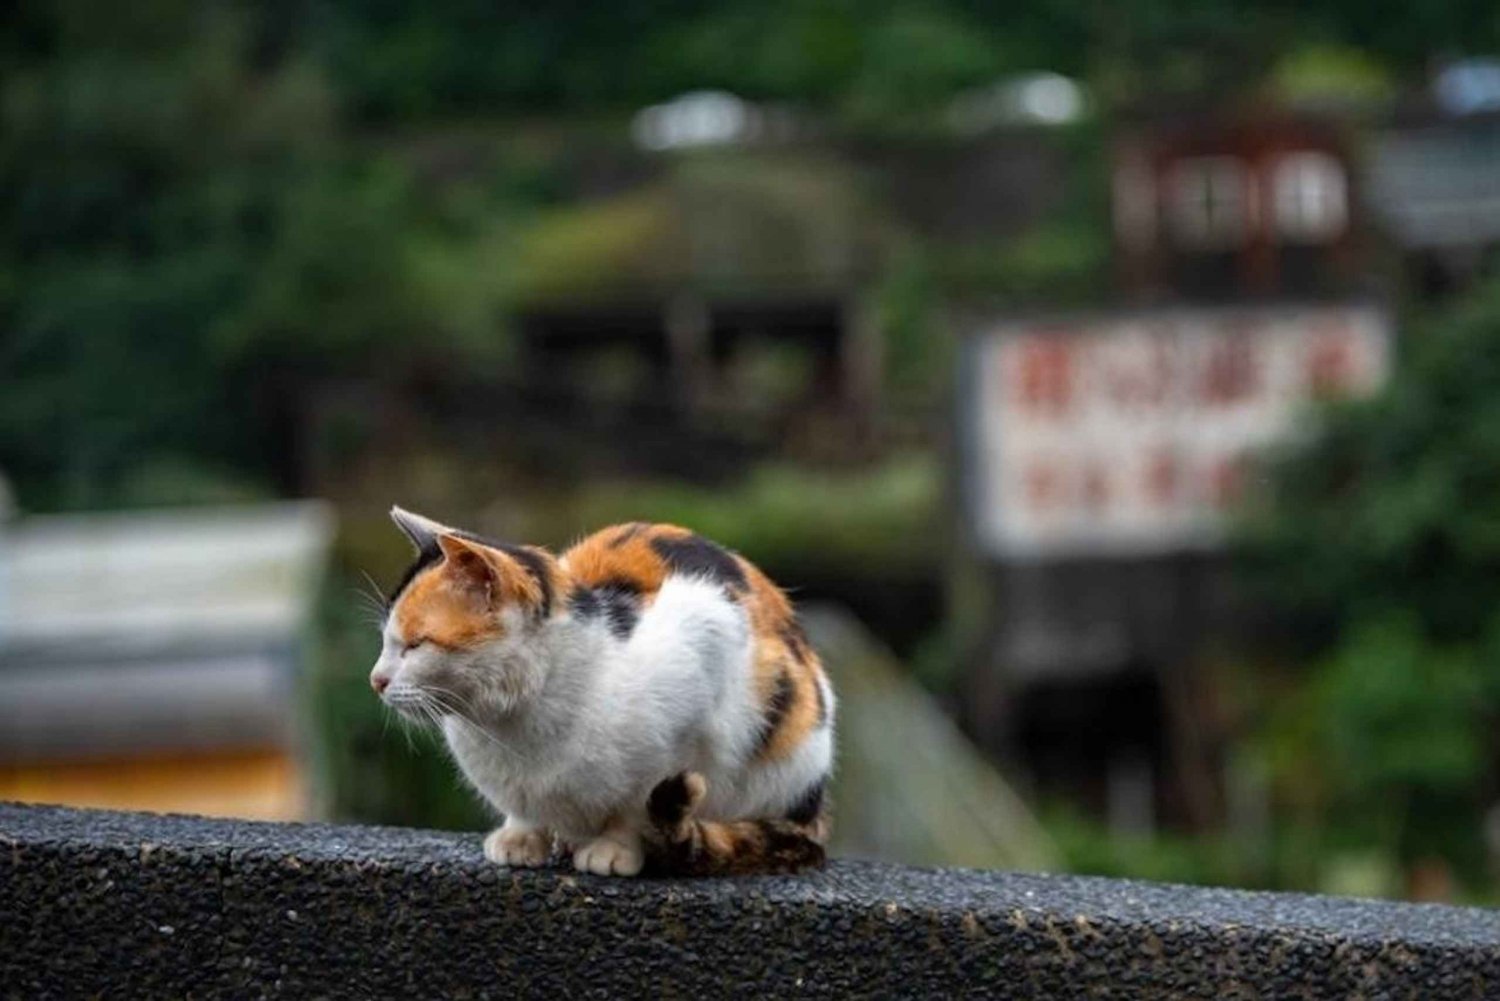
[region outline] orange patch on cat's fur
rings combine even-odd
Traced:
[[[541,597],[538,585],[511,557],[489,547],[451,536],[438,539],[445,555],[440,563],[419,575],[407,588],[393,612],[398,630],[406,643],[426,641],[448,649],[464,649],[497,638],[504,631],[494,611],[510,602],[533,608]]]
[[[623,585],[634,591],[648,602],[661,587],[669,572],[667,563],[651,544],[653,539],[683,537],[692,533],[678,526],[631,523],[596,533],[567,551],[566,558],[569,571],[573,580],[584,587]]]
[[[773,760],[789,755],[822,720],[821,696],[817,686],[822,669],[816,655],[804,645],[797,649],[786,639],[790,635],[801,636],[791,604],[785,595],[764,573],[745,559],[739,561],[750,587],[750,599],[747,603],[756,640],[757,653],[754,664],[755,681],[762,708],[769,711],[783,684],[780,679],[784,674],[790,685],[787,701],[761,751],[761,757]]]
[[[753,624],[758,632],[766,632],[774,635],[792,618],[793,610],[790,602],[782,591],[760,569],[740,556],[737,561],[749,585],[753,600],[750,604]]]
[[[761,709],[774,724],[764,738],[759,756],[773,761],[791,754],[823,719],[822,698],[818,686],[822,670],[815,654],[804,644],[789,644],[788,636],[801,636],[790,600],[760,569],[741,557],[734,558],[749,588],[738,597],[749,615],[755,639],[754,681]],[[694,533],[679,526],[636,522],[599,531],[578,543],[564,555],[571,580],[584,587],[623,586],[637,593],[647,605],[670,573],[670,566],[653,544],[655,540],[688,538]]]
[[[762,637],[755,666],[762,705],[768,712],[783,683],[779,679],[783,672],[790,685],[783,710],[765,741],[759,756],[767,760],[778,760],[791,754],[820,722],[819,696],[816,677],[820,667],[796,659],[786,645],[778,639],[769,641]],[[761,679],[771,679],[768,684]]]
[[[400,636],[407,643],[429,642],[446,649],[465,649],[493,639],[502,633],[502,628],[483,600],[459,585],[446,573],[444,564],[440,564],[419,575],[409,586],[392,613]]]

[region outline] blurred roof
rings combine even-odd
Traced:
[[[1500,120],[1500,113],[1437,120],[1388,130],[1378,138],[1369,165],[1370,204],[1403,246],[1428,248],[1481,246],[1500,240]]]
[[[650,300],[684,290],[745,295],[845,291],[873,270],[884,241],[883,215],[867,196],[857,167],[831,156],[728,154],[696,154],[671,163],[659,181],[619,194],[557,209],[541,218],[522,239],[521,260],[512,277],[522,301],[540,303],[616,296],[627,290],[633,298]]]
[[[0,527],[0,754],[19,757],[204,746],[264,745],[285,740],[289,684],[333,528],[332,511],[316,501],[242,507],[37,517]]]

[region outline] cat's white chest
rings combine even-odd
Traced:
[[[599,819],[582,799],[574,795],[555,758],[550,764],[519,746],[507,746],[461,721],[449,717],[444,723],[443,731],[452,756],[469,782],[502,814],[518,816],[558,831],[588,831],[598,826]]]
[[[466,779],[499,809],[507,812],[520,809],[514,798],[525,793],[528,783],[524,757],[463,721],[450,717],[444,721],[443,732],[450,752]]]

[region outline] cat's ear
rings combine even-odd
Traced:
[[[436,536],[436,542],[443,555],[447,572],[464,588],[478,594],[482,594],[487,602],[495,596],[501,582],[501,570],[483,547],[444,530]]]
[[[438,536],[449,531],[447,527],[425,517],[406,510],[398,506],[393,506],[390,511],[391,519],[419,552],[431,548],[436,544]]]

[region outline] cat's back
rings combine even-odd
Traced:
[[[683,576],[708,581],[725,589],[726,595],[737,599],[751,586],[748,561],[694,532],[676,525],[635,522],[607,527],[581,540],[563,554],[562,561],[576,590],[612,589],[632,594],[648,601],[659,593],[664,583],[672,576]]]
[[[634,522],[604,528],[573,545],[561,558],[572,586],[572,603],[587,613],[593,603],[608,604],[630,599],[638,612],[652,606],[670,581],[688,581],[714,589],[725,601],[744,609],[756,631],[768,631],[770,640],[796,627],[793,610],[786,596],[749,560],[690,530],[677,525]]]
[[[569,601],[577,614],[600,616],[620,640],[628,640],[672,580],[711,586],[729,604],[742,609],[748,624],[757,734],[754,757],[770,762],[790,755],[813,733],[831,725],[834,697],[817,656],[809,645],[787,596],[749,560],[681,526],[635,522],[602,529],[571,547],[561,558],[573,586]]]

